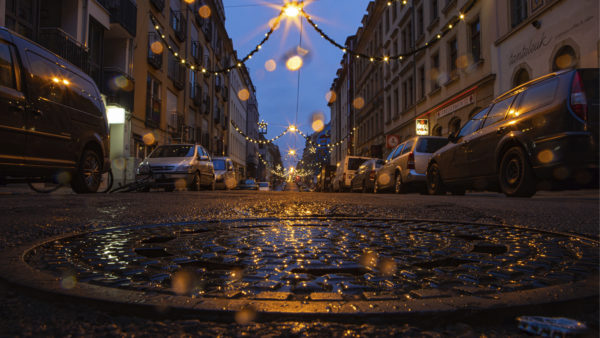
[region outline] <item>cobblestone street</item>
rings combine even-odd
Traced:
[[[511,199],[494,193],[452,196],[336,194],[287,192],[194,192],[75,195],[65,191],[39,196],[17,187],[1,191],[2,212],[0,217],[4,263],[1,296],[5,304],[1,328],[3,334],[29,333],[35,335],[168,333],[172,334],[331,335],[496,335],[519,334],[514,318],[520,315],[558,315],[585,321],[592,334],[598,332],[597,286],[598,266],[598,198],[596,190],[540,193],[531,199]],[[16,263],[27,250],[22,264],[5,263],[14,255]],[[550,314],[542,304],[559,304]],[[498,317],[491,320],[489,309]]]

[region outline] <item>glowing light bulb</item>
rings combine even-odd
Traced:
[[[288,3],[284,8],[284,12],[286,16],[291,17],[297,17],[300,13],[300,8],[297,3],[293,2],[295,3]]]

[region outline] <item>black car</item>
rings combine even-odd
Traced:
[[[14,179],[25,180],[69,182],[76,193],[96,192],[101,182],[101,174],[110,170],[109,153],[109,131],[103,102],[98,89],[91,78],[76,67],[58,56],[38,45],[4,28],[0,28],[0,113],[0,181],[9,182]]]
[[[509,196],[531,197],[537,190],[552,189],[597,184],[599,156],[598,144],[599,110],[599,69],[575,69],[549,74],[516,87],[494,100],[490,105],[474,115],[456,134],[449,137],[450,143],[436,152],[428,164],[427,175],[427,185],[429,194],[441,194],[448,190],[454,194],[464,194],[465,189],[482,190],[498,190]]]
[[[369,192],[373,192],[375,184],[376,172],[385,164],[384,160],[380,159],[370,159],[372,160],[365,161],[358,169],[355,175],[351,181],[351,190],[354,191]]]

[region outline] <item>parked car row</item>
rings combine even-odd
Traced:
[[[443,194],[447,192],[457,195],[463,195],[467,189],[476,191],[489,190],[502,192],[508,196],[530,197],[539,190],[581,187],[594,187],[598,186],[599,166],[598,132],[599,126],[599,69],[574,69],[549,74],[521,85],[499,96],[488,106],[475,113],[460,130],[446,138],[431,136],[420,136],[411,138],[394,148],[385,160],[348,156],[338,166],[332,182],[333,191],[368,191],[377,192],[388,190],[401,193],[413,188],[433,194]]]

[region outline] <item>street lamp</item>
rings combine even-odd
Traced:
[[[300,13],[301,7],[298,3],[294,1],[295,2],[290,2],[285,5],[283,10],[286,16],[293,18],[297,17]]]

